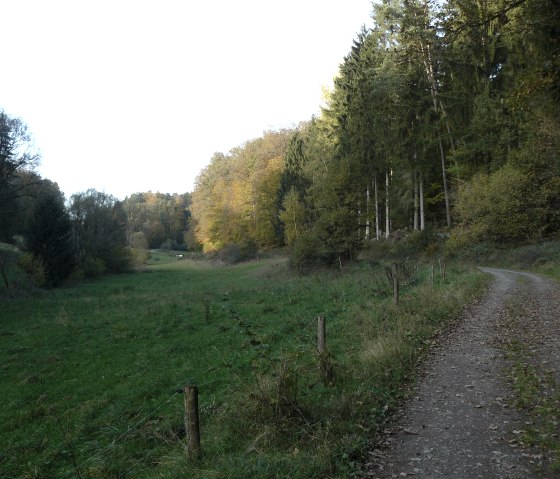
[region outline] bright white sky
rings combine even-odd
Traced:
[[[331,87],[332,79],[362,25],[370,26],[371,0],[47,0],[0,0],[2,63],[0,78],[0,108],[10,115],[20,117],[27,124],[42,155],[39,174],[57,182],[67,196],[92,187],[123,199],[131,193],[150,190],[170,193],[192,191],[194,179],[216,151],[227,153],[230,149],[262,134],[264,130],[293,126],[319,112],[324,86]]]

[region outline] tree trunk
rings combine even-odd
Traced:
[[[386,227],[385,236],[387,238],[389,238],[390,234],[390,216],[389,193],[389,171],[390,170],[386,169],[386,173],[385,184],[386,188],[385,193],[386,193],[385,204],[385,229]]]
[[[370,239],[370,213],[369,209],[370,199],[370,194],[369,183],[366,188],[366,224],[365,237],[366,241]]]
[[[445,156],[441,136],[438,132],[438,137],[441,159],[442,172],[443,182],[444,194],[446,210],[446,214],[447,226],[451,228],[450,204],[449,199],[449,195],[447,183],[446,165],[445,160]]]
[[[358,208],[357,212],[358,228],[357,227],[358,232],[357,235],[358,239],[361,239],[362,229],[362,218],[361,203],[359,200],[358,204]]]
[[[438,104],[441,106],[441,102],[438,95],[438,89],[433,68],[433,61],[431,55],[432,55],[429,44],[420,43],[420,49],[422,53],[424,66],[427,78],[429,83],[433,106],[436,113],[440,111]],[[442,168],[443,185],[446,209],[446,214],[447,226],[451,228],[451,223],[449,197],[447,181],[445,154],[441,137],[441,134],[438,130],[438,140],[439,144]]]
[[[0,260],[0,270],[2,278],[3,279],[6,291],[10,292],[10,286],[8,278],[6,271],[6,268],[7,260]]]
[[[414,229],[416,232],[419,228],[419,224],[418,203],[418,184],[416,171],[412,173],[412,178],[414,193],[414,200],[413,221]]]
[[[419,172],[419,187],[420,219],[420,229],[422,232],[425,228],[425,224],[424,203],[423,178],[423,176],[422,172]]]
[[[374,179],[374,191],[375,213],[375,218],[376,236],[376,240],[380,240],[380,230],[379,211],[378,190],[377,176],[375,174]]]
[[[442,115],[446,128],[447,132],[449,136],[450,145],[453,153],[455,153],[456,149],[454,140],[452,134],[450,125],[448,119],[447,114],[442,101],[441,98],[438,98],[440,107],[441,109]]]

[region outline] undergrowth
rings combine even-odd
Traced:
[[[514,246],[491,243],[479,243],[457,251],[448,251],[452,256],[462,261],[468,262],[480,266],[492,266],[517,270],[521,270],[530,271],[546,275],[554,278],[560,281],[560,241],[556,240],[550,240]]]

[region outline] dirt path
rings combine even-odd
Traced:
[[[411,476],[419,478],[512,478],[560,477],[559,474],[539,472],[539,456],[515,446],[516,438],[526,423],[527,418],[510,406],[511,391],[505,374],[512,369],[503,351],[504,338],[520,332],[505,327],[513,305],[522,303],[522,323],[531,325],[524,330],[529,333],[522,340],[529,342],[532,360],[545,366],[560,380],[560,303],[558,286],[553,282],[532,274],[485,268],[495,279],[486,296],[467,311],[458,327],[442,340],[442,344],[433,350],[425,365],[424,374],[402,411],[395,425],[387,433],[379,446],[371,452],[362,477],[390,478]]]

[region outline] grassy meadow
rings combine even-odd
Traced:
[[[283,258],[271,258],[234,266],[218,266],[159,252],[154,254],[147,272],[109,277],[57,290],[41,291],[17,299],[2,299],[0,319],[0,388],[3,397],[0,419],[3,441],[0,451],[0,476],[8,478],[295,478],[350,477],[369,441],[405,392],[419,357],[430,347],[436,334],[457,317],[464,306],[483,290],[488,278],[473,269],[449,264],[445,281],[438,276],[432,287],[429,264],[420,264],[416,275],[412,266],[403,281],[399,305],[392,304],[390,288],[382,266],[364,263],[348,266],[344,271],[326,270],[301,276],[291,272]],[[189,460],[185,452],[182,386],[187,383],[198,383],[203,457]],[[316,351],[317,315],[326,317],[328,353],[319,357]]]

